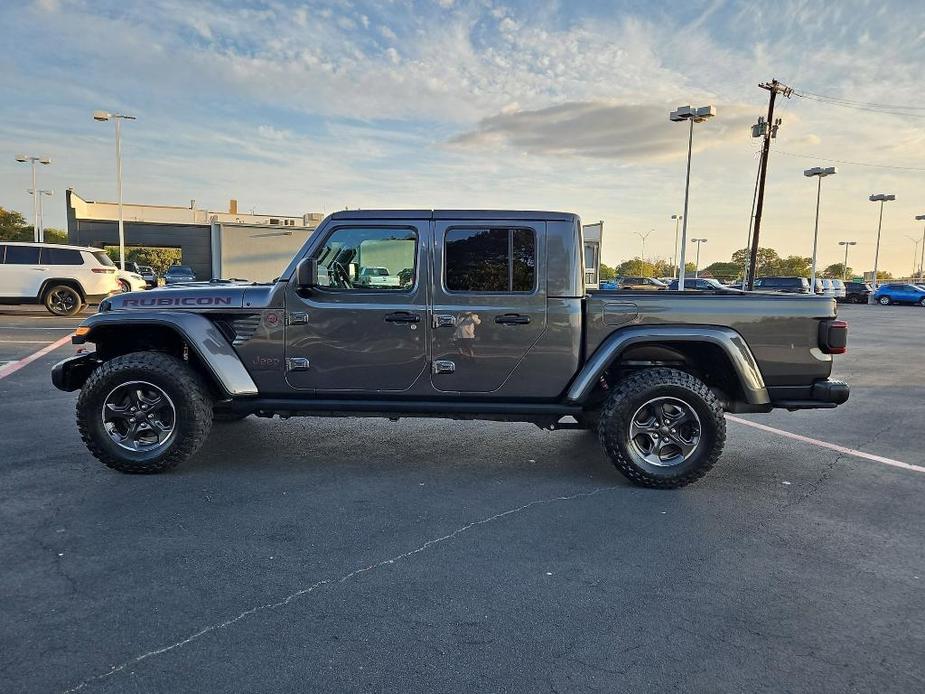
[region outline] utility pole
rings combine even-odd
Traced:
[[[792,88],[774,79],[769,83],[765,82],[757,86],[770,92],[767,119],[764,129],[764,141],[762,151],[759,178],[759,185],[756,205],[754,227],[750,252],[748,289],[753,291],[757,265],[757,255],[759,247],[760,227],[763,209],[765,185],[770,147],[771,141],[776,135],[780,122],[775,123],[773,119],[775,102],[778,92],[789,99],[792,93]]]
[[[645,243],[649,235],[655,231],[652,229],[644,234],[640,232],[634,232],[641,238],[642,246],[642,260],[644,261],[646,260],[645,253]]]

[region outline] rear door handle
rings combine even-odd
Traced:
[[[403,311],[388,313],[385,317],[385,322],[400,323],[418,323],[421,319],[420,315]]]
[[[496,316],[495,323],[500,324],[507,324],[511,325],[518,324],[530,324],[530,317],[522,314],[510,313]]]

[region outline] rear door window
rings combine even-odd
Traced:
[[[94,251],[92,254],[101,265],[108,266],[114,266],[113,261],[105,251]]]
[[[481,228],[456,228],[447,230],[445,238],[445,284],[448,291],[457,292],[524,293],[533,291],[536,286],[536,238],[533,229]]]
[[[41,252],[41,263],[45,265],[74,266],[83,265],[83,260],[81,252],[77,250],[69,249],[42,247]]]
[[[35,265],[39,264],[39,247],[33,246],[17,246],[11,245],[7,247],[6,260],[6,264]]]

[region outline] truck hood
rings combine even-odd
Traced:
[[[264,285],[204,285],[190,286],[167,287],[145,291],[133,292],[115,295],[105,300],[100,307],[100,311],[119,310],[153,310],[180,309],[192,310],[213,309],[242,309],[245,305],[245,294],[247,298],[247,306],[265,306],[265,298],[271,287]]]

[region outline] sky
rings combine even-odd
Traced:
[[[549,209],[577,212],[585,222],[605,221],[604,261],[610,264],[641,254],[640,233],[649,232],[646,255],[671,258],[675,234],[671,215],[683,211],[688,126],[668,120],[668,112],[681,105],[716,105],[717,117],[695,126],[688,236],[706,238],[700,264],[726,259],[746,242],[761,140],[751,138],[750,125],[767,110],[767,93],[757,85],[775,77],[804,95],[778,99],[782,126],[771,150],[761,244],[785,254],[811,255],[816,183],[801,174],[806,167],[836,165],[839,173],[822,181],[819,266],[842,261],[838,240],[855,240],[848,263],[856,269],[872,269],[879,209],[867,196],[885,191],[897,195],[884,211],[880,267],[896,274],[909,274],[925,208],[925,102],[921,98],[925,60],[925,4],[917,0],[823,0],[653,2],[414,0],[315,2],[25,0],[0,4],[0,94],[0,205],[32,214],[29,167],[14,160],[17,153],[50,156],[54,163],[40,169],[39,187],[56,190],[46,202],[46,224],[65,227],[64,190],[72,186],[84,199],[115,200],[113,124],[92,121],[91,112],[99,109],[136,115],[123,129],[125,202],[188,205],[221,211],[236,197],[240,209],[288,215],[351,208],[466,208]]]

